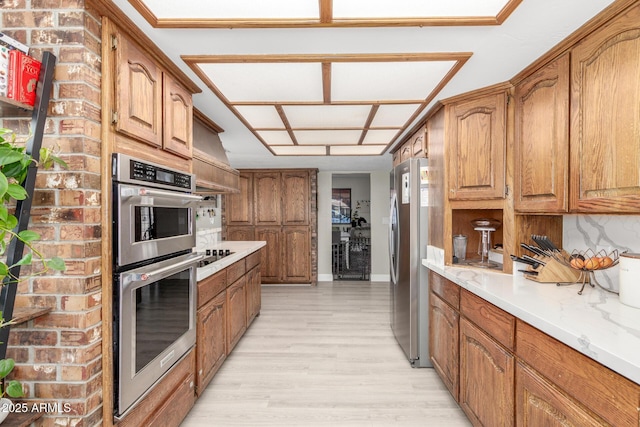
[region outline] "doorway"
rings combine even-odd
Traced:
[[[370,225],[371,213],[370,174],[366,173],[355,173],[353,174],[332,174],[332,181],[331,220],[332,240],[331,248],[332,272],[333,280],[359,280],[366,281],[370,280],[371,266],[371,229]]]

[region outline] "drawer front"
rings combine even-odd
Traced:
[[[511,315],[479,297],[463,289],[460,296],[460,311],[463,316],[470,320],[504,346],[510,350],[514,350],[515,334],[515,318]]]
[[[259,250],[255,252],[254,252],[246,257],[246,271],[250,270],[260,263],[261,257],[261,251],[262,249]]]
[[[227,287],[227,270],[224,269],[198,282],[198,308],[205,304]]]
[[[245,263],[245,258],[239,261],[226,268],[227,274],[227,283],[232,284],[237,280],[245,274],[246,270]]]
[[[640,423],[638,407],[640,400],[640,386],[612,371],[593,360],[531,326],[519,320],[517,324],[517,356],[523,360],[583,405],[603,418],[610,424],[618,427],[625,426],[639,427]]]
[[[440,275],[430,270],[429,273],[429,281],[432,292],[433,292],[439,296],[445,301],[455,308],[459,310],[460,292],[460,287],[454,283]]]

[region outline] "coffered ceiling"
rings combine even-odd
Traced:
[[[389,148],[406,136],[436,100],[508,80],[609,4],[610,0],[335,0],[113,0],[119,7],[204,90],[194,97],[194,105],[225,130],[221,138],[233,167],[314,167],[333,170],[370,170],[390,167]]]

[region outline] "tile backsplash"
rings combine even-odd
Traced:
[[[221,241],[222,226],[221,221],[220,196],[216,195],[209,198],[209,200],[204,201],[196,208],[196,251],[201,252],[215,244]]]
[[[565,215],[563,221],[563,246],[569,253],[573,250],[585,250],[589,248],[595,251],[599,251],[603,249],[608,252],[616,248],[620,252],[640,252],[640,216],[614,215]],[[618,291],[619,266],[615,266],[609,269],[595,272],[596,280],[603,286]]]

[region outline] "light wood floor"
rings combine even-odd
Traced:
[[[263,299],[261,315],[256,319],[183,423],[185,427],[237,426],[470,426],[469,422],[432,369],[412,368],[394,338],[389,326],[389,292],[387,283],[353,282],[324,282],[315,287],[289,286],[262,286]]]

